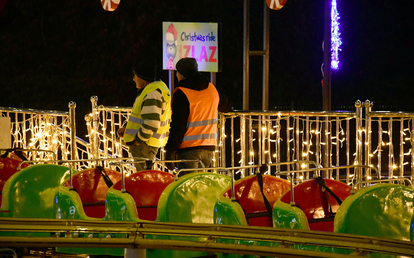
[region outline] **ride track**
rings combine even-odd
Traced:
[[[414,243],[406,241],[356,235],[333,233],[327,233],[315,231],[231,225],[194,224],[184,223],[134,222],[90,221],[53,219],[0,218],[0,232],[40,232],[50,234],[50,237],[38,237],[16,236],[0,237],[0,246],[17,247],[69,247],[122,248],[156,249],[206,251],[207,252],[286,257],[348,257],[349,255],[289,248],[295,245],[312,245],[320,247],[332,247],[352,250],[350,256],[364,256],[371,253],[377,253],[404,256],[414,256]],[[215,239],[224,239],[255,240],[281,243],[277,246],[265,246],[215,243]],[[209,239],[208,241],[162,240],[145,239],[146,235],[181,236],[191,236]],[[119,238],[96,237],[90,238],[77,238],[72,235],[77,232],[98,232],[104,235],[112,234],[123,235]]]

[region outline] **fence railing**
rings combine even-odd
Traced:
[[[315,161],[319,166],[328,167],[344,165],[349,165],[353,163],[351,156],[355,149],[355,138],[351,138],[351,123],[356,121],[357,112],[317,112],[283,111],[274,112],[270,111],[263,112],[241,111],[221,114],[219,153],[221,154],[220,161],[220,166],[242,166],[254,164],[268,164],[300,160]],[[307,164],[296,164],[283,167],[277,166],[269,169],[269,173],[276,174],[276,172],[303,169],[307,168]],[[340,180],[339,168],[338,170],[325,171],[323,176]],[[297,174],[299,182],[309,179],[309,173],[302,175]],[[252,171],[244,171],[240,171],[242,177],[250,175]],[[350,178],[349,169],[346,174],[347,183]]]
[[[219,136],[217,142],[216,154],[212,163],[214,167],[244,167],[256,164],[268,164],[268,174],[309,169],[307,163],[291,163],[287,165],[274,166],[270,164],[302,160],[315,162],[318,166],[331,169],[320,171],[323,177],[343,181],[350,184],[360,181],[406,178],[411,180],[414,175],[414,113],[404,112],[372,111],[373,103],[368,100],[363,103],[359,101],[355,102],[355,111],[239,111],[220,113],[219,126]],[[1,116],[10,118],[10,132],[12,140],[12,148],[23,148],[52,150],[54,158],[49,152],[31,152],[30,159],[50,159],[77,160],[115,158],[129,158],[128,148],[116,134],[117,130],[126,124],[132,107],[110,107],[97,104],[98,99],[95,95],[91,99],[92,105],[92,113],[85,116],[88,133],[88,141],[75,137],[74,110],[76,104],[70,102],[70,112],[40,111],[29,109],[0,108]],[[299,183],[313,177],[308,171],[303,173],[294,173],[294,181]],[[253,169],[241,169],[237,172],[241,178],[252,174]],[[77,168],[86,168],[96,163],[77,164]],[[163,149],[156,158],[163,160]],[[130,166],[124,169],[132,173],[135,169]],[[351,165],[361,165],[351,169]],[[109,161],[103,165],[109,167]],[[405,180],[395,180],[400,183]]]
[[[128,146],[124,144],[122,138],[117,137],[117,130],[125,125],[132,110],[132,107],[120,107],[116,106],[110,107],[97,104],[98,100],[97,96],[91,96],[92,109],[92,113],[86,116],[85,117],[88,133],[89,142],[91,143],[90,154],[90,159],[111,158],[117,158],[130,157],[128,150]],[[131,173],[135,171],[135,166],[129,165],[124,167],[124,171]],[[109,167],[111,162],[106,162],[104,166]]]
[[[2,118],[6,118],[10,124],[10,130],[11,144],[10,148],[34,149],[49,150],[57,157],[65,159],[68,157],[71,143],[70,140],[70,120],[68,112],[47,111],[43,111],[28,109],[0,108]],[[53,159],[50,152],[29,152],[27,154],[29,159],[35,160],[38,159]]]
[[[372,111],[372,103],[366,102],[365,107],[366,124],[364,130],[365,140],[364,163],[368,165],[377,167],[381,174],[385,174],[389,179],[407,177],[412,179],[414,175],[414,113],[400,112]]]
[[[264,112],[242,111],[221,114],[221,135],[219,144],[220,152],[220,166],[242,166],[250,164],[268,164],[296,160],[314,160],[319,166],[328,167],[334,167],[354,165],[365,165],[365,168],[347,169],[343,171],[334,168],[323,172],[324,177],[348,182],[376,180],[387,178],[412,178],[414,174],[414,152],[413,148],[414,134],[414,113],[400,112],[372,111],[373,103],[368,100],[363,103],[359,101],[355,102],[355,111],[324,112],[290,111],[268,111]],[[269,169],[270,173],[302,169],[307,169],[306,164],[296,164],[282,168],[274,166],[274,170]],[[297,174],[296,182],[309,179],[309,174]],[[380,176],[371,174],[372,169],[368,167],[374,167],[378,169]],[[239,171],[242,177],[248,175],[253,171]]]
[[[1,138],[6,139],[0,149],[20,149],[25,150],[26,158],[30,161],[55,160],[57,159],[66,160],[84,158],[88,157],[88,152],[89,144],[75,135],[76,133],[74,120],[76,104],[70,101],[69,106],[69,112],[52,111],[28,109],[21,109],[6,107],[0,107],[1,121],[7,125],[10,129],[10,134],[4,133]],[[88,165],[85,164],[76,164],[76,169],[84,168]],[[10,144],[6,144],[9,140]]]
[[[413,123],[414,113],[398,112],[371,111],[373,103],[368,100],[363,103],[359,100],[355,102],[355,111],[321,111],[317,112],[307,111],[237,111],[220,114],[216,154],[212,164],[216,167],[242,167],[254,164],[268,164],[268,171],[273,175],[277,172],[304,169],[308,168],[306,164],[300,164],[281,166],[269,166],[273,163],[288,162],[298,160],[315,161],[319,166],[333,168],[322,172],[324,177],[343,181],[347,183],[370,180],[389,178],[410,177],[414,176]],[[117,129],[125,125],[132,108],[118,107],[106,107],[97,105],[97,97],[92,97],[92,113],[87,120],[91,145],[98,146],[92,149],[95,157],[124,157],[128,156],[127,148],[116,135]],[[295,173],[295,182],[307,181],[312,175]],[[242,178],[253,173],[252,169],[242,169],[238,172]],[[340,169],[339,166],[364,165],[368,167],[361,167]],[[380,178],[376,174],[370,175],[373,165],[380,172]],[[163,159],[163,150],[158,157]],[[398,132],[399,138],[392,136]],[[385,124],[388,130],[383,130]],[[394,149],[395,144],[400,147]],[[386,151],[387,157],[383,158]]]

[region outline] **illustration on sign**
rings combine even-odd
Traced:
[[[175,70],[175,65],[181,58],[188,57],[192,57],[197,60],[199,71],[210,72],[218,72],[218,23],[189,23],[167,22],[163,22],[163,67],[167,70]]]
[[[177,49],[177,31],[172,23],[168,27],[165,38],[167,43],[166,44],[166,53],[168,60],[167,70],[173,70],[175,69],[174,58],[176,57]]]

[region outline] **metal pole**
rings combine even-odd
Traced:
[[[210,75],[210,82],[215,85],[216,85],[216,73],[215,72],[211,72]]]
[[[234,200],[236,200],[235,191],[234,176],[234,172],[235,174],[234,170],[232,170],[230,176],[231,174],[231,198],[232,202]]]
[[[218,164],[218,159],[216,159],[216,166],[219,166],[226,167],[226,141],[225,132],[226,134],[225,128],[226,130],[225,125],[226,120],[223,114],[221,117],[220,115],[220,132],[217,132],[221,134],[220,136],[221,142],[221,157],[220,164]],[[218,158],[218,153],[217,156]]]
[[[249,154],[247,153],[247,149],[246,146],[247,142],[246,137],[247,137],[246,128],[246,117],[245,115],[241,115],[240,120],[240,139],[241,159],[242,161],[240,165],[243,166],[244,166],[249,163],[248,162],[247,160],[249,156]],[[244,177],[246,176],[246,171],[247,170],[243,169],[241,171],[241,176]]]
[[[174,74],[175,74],[174,70],[169,70],[169,88],[171,93],[171,95],[174,90]]]
[[[96,96],[92,96],[90,100],[91,100],[92,106],[92,130],[93,134],[91,136],[90,134],[90,139],[93,139],[93,142],[91,143],[92,157],[97,160],[99,153],[98,133],[98,120],[97,107],[98,97]]]
[[[77,159],[76,154],[76,148],[77,150],[76,141],[76,128],[75,113],[76,103],[72,101],[68,103],[68,105],[70,109],[70,117],[71,135],[70,134],[71,142],[71,158],[72,160],[76,160]],[[72,178],[72,163],[70,163],[69,168],[70,176],[69,189],[73,189]]]
[[[373,103],[368,100],[367,99],[364,103],[365,111],[365,118],[366,116],[365,123],[366,123],[365,130],[365,138],[366,136],[365,145],[365,165],[370,166],[371,164],[371,147],[372,143],[371,134],[371,118],[369,115],[372,109]],[[365,175],[365,180],[370,180],[371,178],[371,170],[367,168]]]
[[[249,46],[249,35],[250,23],[249,25],[250,17],[250,0],[244,0],[244,15],[243,26],[244,24],[243,39],[244,44],[243,53],[243,58],[244,56],[243,63],[243,110],[249,110],[249,54],[250,49]]]
[[[323,74],[324,72],[323,81],[323,111],[331,111],[331,7],[332,3],[331,0],[324,0],[324,57]]]
[[[72,101],[70,102],[69,102],[68,106],[70,110],[70,126],[71,136],[70,134],[71,142],[71,159],[73,160],[77,159],[76,154],[76,128],[75,113],[76,103]]]
[[[262,109],[264,110],[268,110],[269,108],[269,98],[268,94],[269,90],[269,75],[268,77],[269,71],[269,44],[270,16],[270,7],[269,9],[267,5],[265,0],[264,2],[264,9],[263,14],[264,12],[263,29],[263,49],[265,53],[263,57],[263,82],[262,103]]]
[[[362,104],[360,100],[357,100],[355,103],[357,120],[356,121],[356,157],[357,165],[362,165],[362,143],[363,145],[362,132],[363,128],[362,123]],[[356,181],[360,181],[362,180],[362,176],[361,167],[357,169]]]
[[[330,119],[329,117],[325,117],[325,120],[322,126],[323,126],[323,130],[321,130],[321,134],[324,133],[321,136],[324,142],[324,145],[322,146],[323,156],[323,160],[322,164],[324,164],[324,167],[330,167],[331,165],[330,159],[331,151],[330,144],[331,132]],[[329,176],[330,171],[326,171],[324,174],[324,178],[330,178],[330,174]]]

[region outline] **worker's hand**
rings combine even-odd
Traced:
[[[124,127],[120,127],[122,128],[119,128],[117,132],[117,136],[121,138],[122,136],[123,138],[126,128]]]
[[[170,152],[166,151],[165,158],[165,160],[175,160],[175,153]],[[169,170],[174,170],[175,168],[174,164],[176,163],[172,162],[166,162],[165,165]]]

